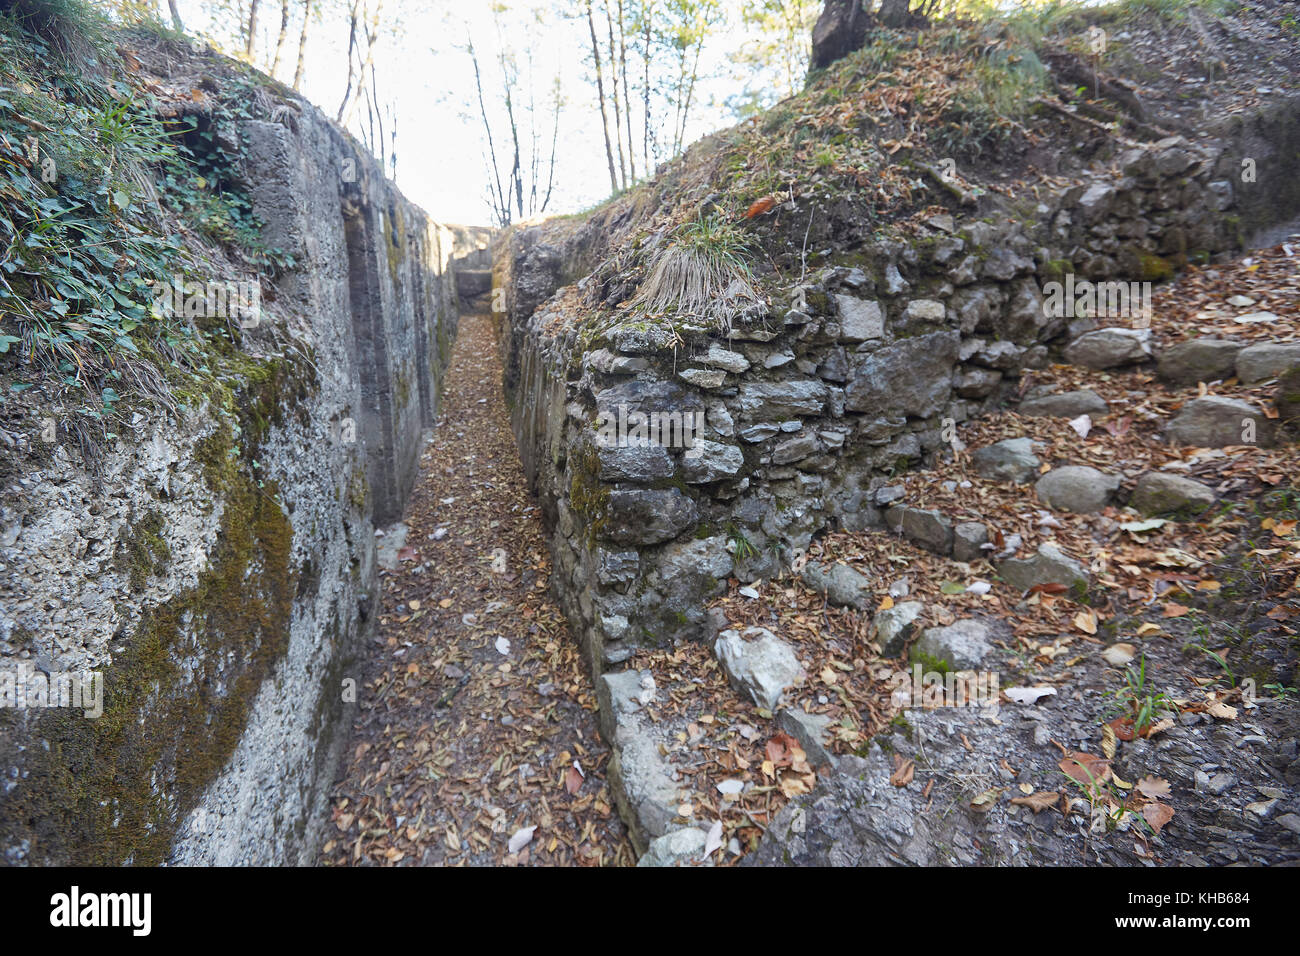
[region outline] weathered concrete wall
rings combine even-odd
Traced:
[[[436,420],[441,376],[456,329],[455,290],[447,267],[459,240],[402,197],[359,146],[307,103],[296,100],[296,118],[243,121],[236,133],[241,144],[243,184],[266,225],[265,239],[297,260],[264,293],[262,322],[242,335],[226,392],[181,397],[179,414],[145,416],[108,451],[100,482],[88,473],[75,447],[26,444],[0,463],[0,664],[52,671],[102,670],[105,714],[96,720],[65,710],[0,710],[0,859],[11,864],[96,863],[308,863],[315,857],[328,791],[349,721],[344,690],[378,598],[373,528],[398,516],[415,478],[423,431]]]
[[[597,672],[627,659],[638,645],[709,636],[704,604],[731,574],[744,581],[772,575],[828,526],[856,529],[885,525],[892,496],[890,475],[928,461],[944,446],[943,423],[963,421],[1001,403],[1017,388],[1023,369],[1044,366],[1053,351],[1099,325],[1097,321],[1044,309],[1044,285],[1072,273],[1080,280],[1159,281],[1181,267],[1240,247],[1251,233],[1300,213],[1300,198],[1241,180],[1241,160],[1268,138],[1269,179],[1293,181],[1300,168],[1294,137],[1269,131],[1293,126],[1300,104],[1286,99],[1208,140],[1170,139],[1120,152],[1106,174],[1042,196],[1026,209],[984,209],[982,218],[933,215],[913,240],[881,240],[854,254],[859,265],[824,269],[801,287],[778,292],[765,318],[733,327],[728,336],[687,323],[649,323],[631,314],[600,329],[584,325],[581,288],[592,265],[592,239],[581,230],[556,238],[538,227],[514,231],[499,249],[496,280],[506,292],[501,338],[514,426],[525,467],[549,523],[559,597]],[[698,458],[676,448],[601,448],[595,436],[599,414],[618,409],[705,417]]]

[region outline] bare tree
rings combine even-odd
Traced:
[[[281,21],[272,63],[270,73],[273,78],[279,67],[281,56],[287,33],[290,17],[290,0],[281,0]]]
[[[609,128],[604,89],[599,44],[595,28],[591,0],[586,0],[586,15],[589,28],[600,112],[612,192],[617,192],[619,187],[615,168]]]
[[[305,51],[307,43],[309,25],[313,10],[313,0],[304,0],[303,22],[299,39],[297,61],[293,82],[294,91],[300,90],[304,69]]]
[[[626,127],[628,151],[629,175],[631,181],[636,182],[636,171],[634,143],[632,131],[632,104],[628,82],[627,65],[626,20],[624,5],[624,0],[618,0],[618,19],[620,48],[619,53],[619,66],[623,87],[623,99],[625,110]]]
[[[246,42],[245,54],[249,62],[253,62],[254,57],[258,15],[260,3],[260,0],[251,0],[250,4]]]

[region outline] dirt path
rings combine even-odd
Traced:
[[[501,368],[489,316],[463,318],[446,384],[443,414],[421,460],[421,475],[405,516],[409,530],[394,570],[382,572],[382,611],[375,643],[362,650],[361,708],[333,799],[334,832],[321,851],[323,865],[488,865],[495,864],[592,865],[631,864],[635,859],[604,779],[607,749],[598,736],[594,694],[566,623],[548,593],[550,565],[537,509],[526,488],[501,391]],[[508,852],[512,835],[535,825],[531,841],[516,853]]]

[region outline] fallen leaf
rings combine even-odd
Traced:
[[[1060,798],[1060,793],[1052,791],[1034,793],[1024,796],[1014,798],[1009,802],[1013,805],[1029,807],[1035,815],[1056,805]]]
[[[1221,701],[1216,701],[1206,708],[1209,714],[1217,719],[1228,721],[1236,720],[1238,712],[1236,708],[1226,704]]]
[[[711,826],[706,838],[706,843],[703,855],[700,859],[705,860],[724,845],[723,836],[723,825],[721,820],[717,820]]]
[[[1161,830],[1175,815],[1174,809],[1166,804],[1153,802],[1144,806],[1141,811],[1144,818],[1158,835]]]
[[[1055,687],[1016,687],[1003,690],[1005,694],[1014,702],[1025,705],[1032,705],[1043,697],[1058,694]]]
[[[1170,785],[1168,781],[1162,778],[1147,776],[1138,781],[1136,785],[1136,790],[1153,801],[1170,796]]]
[[[899,754],[894,754],[895,769],[890,778],[890,782],[893,786],[901,788],[906,786],[913,780],[915,765],[914,760],[902,758]]]
[[[565,776],[565,788],[570,795],[575,795],[581,790],[584,780],[583,776],[576,767],[570,766],[567,770]]]
[[[511,855],[517,853],[525,847],[532,841],[534,833],[537,828],[537,824],[517,830],[510,838],[508,842],[508,851]]]
[[[1120,667],[1127,665],[1136,657],[1137,649],[1134,645],[1122,642],[1107,647],[1100,652],[1102,657],[1113,666]]]

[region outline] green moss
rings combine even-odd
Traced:
[[[913,648],[911,655],[911,661],[915,664],[920,664],[924,672],[929,673],[946,674],[953,670],[952,666],[946,661]]]
[[[599,480],[600,464],[598,450],[589,443],[579,452],[571,457],[571,477],[569,503],[573,513],[582,520],[588,531],[589,543],[593,544],[606,521],[610,489]]]
[[[132,590],[136,592],[142,591],[150,576],[164,573],[171,559],[171,552],[164,536],[165,522],[160,512],[152,510],[130,530],[124,530],[119,538],[119,567],[127,570]]]
[[[1044,263],[1041,273],[1045,281],[1052,281],[1064,283],[1066,275],[1075,272],[1072,262],[1067,259],[1054,259]]]
[[[105,675],[105,714],[93,721],[76,712],[53,711],[39,718],[33,737],[48,742],[48,747],[32,747],[26,773],[41,785],[17,788],[10,797],[16,818],[29,821],[33,832],[32,858],[91,865],[164,863],[179,822],[228,761],[243,733],[253,698],[287,646],[296,578],[291,566],[292,525],[274,499],[218,450],[222,439],[211,435],[207,450],[220,481],[211,489],[225,498],[222,521],[209,562],[194,588],[146,611]],[[137,526],[136,540],[151,540],[152,516]],[[230,429],[221,429],[226,443],[234,440]],[[144,550],[156,559],[158,552],[148,544]]]
[[[1148,252],[1139,252],[1140,278],[1144,281],[1164,281],[1173,277],[1175,271],[1173,266],[1168,260]]]

